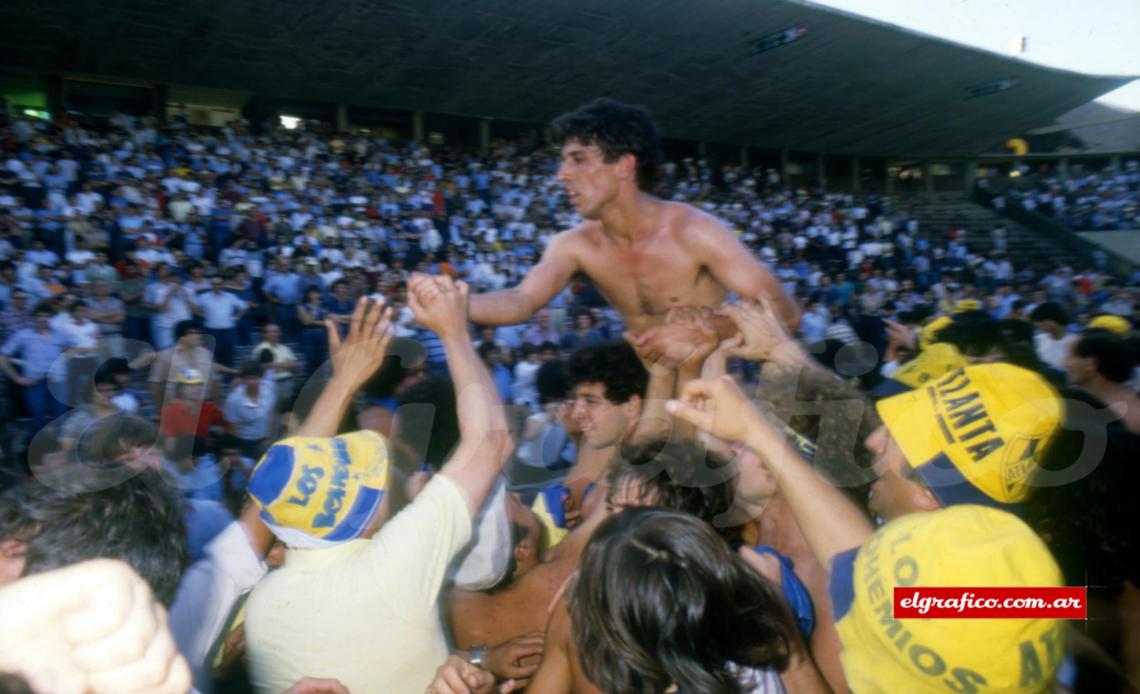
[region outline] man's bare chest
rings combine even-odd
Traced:
[[[672,307],[688,305],[698,298],[703,273],[700,264],[686,254],[675,244],[655,244],[641,248],[623,249],[611,246],[599,249],[582,263],[584,271],[609,301],[623,314],[652,315],[663,314]]]

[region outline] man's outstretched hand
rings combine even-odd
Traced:
[[[683,307],[668,311],[665,323],[638,334],[628,331],[623,335],[646,365],[654,365],[671,369],[688,367],[697,370],[702,362],[716,347],[718,343],[715,329],[708,323],[712,312],[702,307]]]
[[[325,321],[328,334],[329,348],[334,370],[334,376],[350,378],[359,383],[365,382],[379,369],[393,333],[391,307],[386,307],[383,299],[374,301],[364,298],[357,302],[346,337],[342,340],[337,325],[330,318]]]
[[[679,398],[668,402],[665,408],[673,415],[717,437],[727,441],[745,443],[749,436],[771,426],[733,379],[726,375],[713,379],[690,381],[683,386]]]
[[[781,356],[782,351],[795,344],[793,339],[787,331],[783,322],[767,300],[761,299],[756,302],[743,300],[736,304],[724,303],[717,312],[727,317],[733,322],[739,331],[727,341],[725,352],[727,357],[735,357],[753,361],[765,361]]]
[[[413,312],[417,321],[443,338],[467,335],[468,296],[469,290],[467,284],[461,281],[457,282],[446,276],[431,276],[420,273],[413,273],[408,280],[408,290],[409,306]]]

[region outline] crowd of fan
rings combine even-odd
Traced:
[[[0,496],[0,672],[13,672],[37,691],[227,691],[246,675],[259,691],[533,691],[988,691],[1105,690],[1140,684],[1135,622],[1126,606],[1136,599],[1135,489],[1140,413],[1135,384],[1134,295],[1094,268],[1016,268],[1001,250],[979,257],[960,233],[934,241],[888,199],[786,189],[775,174],[688,161],[666,166],[659,194],[705,208],[733,225],[802,305],[800,335],[790,336],[764,305],[742,301],[719,309],[741,336],[723,344],[711,333],[682,364],[647,364],[622,338],[622,322],[590,285],[576,282],[525,325],[485,330],[467,323],[466,293],[512,286],[529,270],[553,234],[576,221],[553,174],[558,161],[546,151],[501,144],[486,156],[235,124],[210,133],[117,115],[106,130],[17,120],[2,131],[0,171],[0,326],[10,409],[33,420],[19,475],[35,474]],[[897,622],[883,615],[903,556],[927,585],[1109,585],[1091,598],[1110,635],[1071,629],[1054,619]],[[1077,467],[1101,444],[1085,474],[1060,486],[1048,477]],[[700,327],[701,316],[672,316]]]
[[[1026,174],[1019,178],[1004,195],[994,199],[996,205],[1016,204],[1054,219],[1076,230],[1085,231],[1120,230],[1134,230],[1140,228],[1140,161],[1133,160],[1125,163],[1120,171],[1105,170],[1098,172],[1085,171],[1080,166],[1075,173],[1065,174],[1052,170],[1033,173],[1026,167]]]

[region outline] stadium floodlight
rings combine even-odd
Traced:
[[[279,118],[281,124],[285,129],[292,130],[296,129],[300,124],[302,119],[300,117],[281,115]]]
[[[748,55],[752,56],[777,48],[784,46],[801,38],[807,33],[807,28],[806,24],[801,23],[762,37],[752,42],[752,48]]]

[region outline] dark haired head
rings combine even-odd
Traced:
[[[748,567],[708,525],[690,515],[667,510],[640,508],[626,510],[604,521],[594,533],[580,560],[577,578],[568,598],[572,634],[583,670],[594,684],[606,692],[663,692],[675,685],[680,691],[722,694],[745,692],[734,666],[781,670],[787,665],[792,631],[779,596],[765,579]]]
[[[1068,324],[1069,318],[1060,305],[1055,302],[1047,301],[1039,304],[1034,308],[1029,317],[1033,323],[1051,321],[1059,324],[1063,326]]]
[[[551,359],[540,366],[535,375],[535,384],[540,404],[562,401],[566,399],[570,392],[569,378],[565,363],[557,359]]]
[[[93,378],[93,386],[108,385],[118,388],[118,382],[113,371],[103,365],[95,371]]]
[[[119,559],[131,565],[150,585],[156,597],[167,607],[172,603],[185,559],[186,530],[179,498],[154,470],[144,470],[105,489],[91,491],[88,476],[69,469],[51,477],[27,481],[0,494],[0,542],[11,540],[24,545],[23,575],[37,574],[96,558]]]
[[[1124,581],[1140,582],[1140,550],[1136,529],[1140,523],[1140,506],[1135,503],[1132,492],[1140,482],[1140,468],[1134,464],[1140,454],[1140,437],[1127,431],[1116,422],[1105,423],[1103,413],[1104,403],[1080,388],[1068,388],[1060,391],[1066,405],[1062,426],[1045,453],[1040,470],[1030,482],[1031,492],[1024,505],[1024,518],[1046,541],[1062,570],[1069,585],[1094,585],[1111,587],[1115,593]],[[1043,483],[1042,479],[1061,470],[1082,469],[1087,465],[1092,470],[1078,479],[1060,485]],[[1095,460],[1081,461],[1101,445],[1103,452]]]
[[[459,440],[458,414],[453,384],[450,380],[436,376],[428,376],[418,381],[400,394],[397,412],[393,427],[392,438],[400,444],[392,446],[392,454],[399,468],[413,473],[424,461],[437,471],[444,464]]]
[[[970,357],[984,357],[1000,347],[1002,342],[997,321],[982,311],[968,311],[954,316],[954,321],[940,329],[937,334],[938,341],[953,345],[964,355]]]
[[[178,341],[191,331],[199,331],[200,329],[196,320],[185,320],[175,324],[175,337]]]
[[[91,429],[84,433],[78,443],[78,456],[82,464],[92,467],[106,469],[119,464],[123,457],[135,450],[148,450],[158,445],[160,439],[157,427],[145,419],[123,414],[117,414],[103,419]]]
[[[1095,371],[1113,383],[1124,383],[1128,381],[1137,363],[1140,352],[1136,340],[1101,329],[1091,329],[1083,332],[1074,348],[1075,354],[1082,358],[1095,358]]]
[[[637,184],[642,191],[652,191],[660,158],[660,144],[658,130],[645,107],[627,105],[610,99],[600,98],[592,101],[576,110],[557,117],[553,123],[554,139],[560,146],[572,139],[584,145],[595,145],[599,148],[606,163],[614,163],[624,154],[632,154],[637,162]]]
[[[626,341],[611,341],[583,347],[572,354],[567,363],[570,387],[591,383],[600,383],[604,386],[606,398],[611,402],[619,404],[627,402],[635,395],[644,398],[648,384],[648,373],[634,349]]]
[[[245,378],[252,377],[261,378],[264,372],[264,368],[261,361],[255,361],[251,360],[244,363],[240,370],[240,377]],[[270,351],[270,362],[272,358],[272,354]],[[263,350],[263,353],[267,351],[269,350]]]
[[[618,460],[612,464],[607,474],[607,504],[611,506],[627,505],[650,506],[688,513],[712,525],[716,517],[727,513],[733,506],[735,470],[727,460],[687,440],[675,441],[661,438],[624,446]],[[738,544],[740,528],[716,529],[732,545]]]

